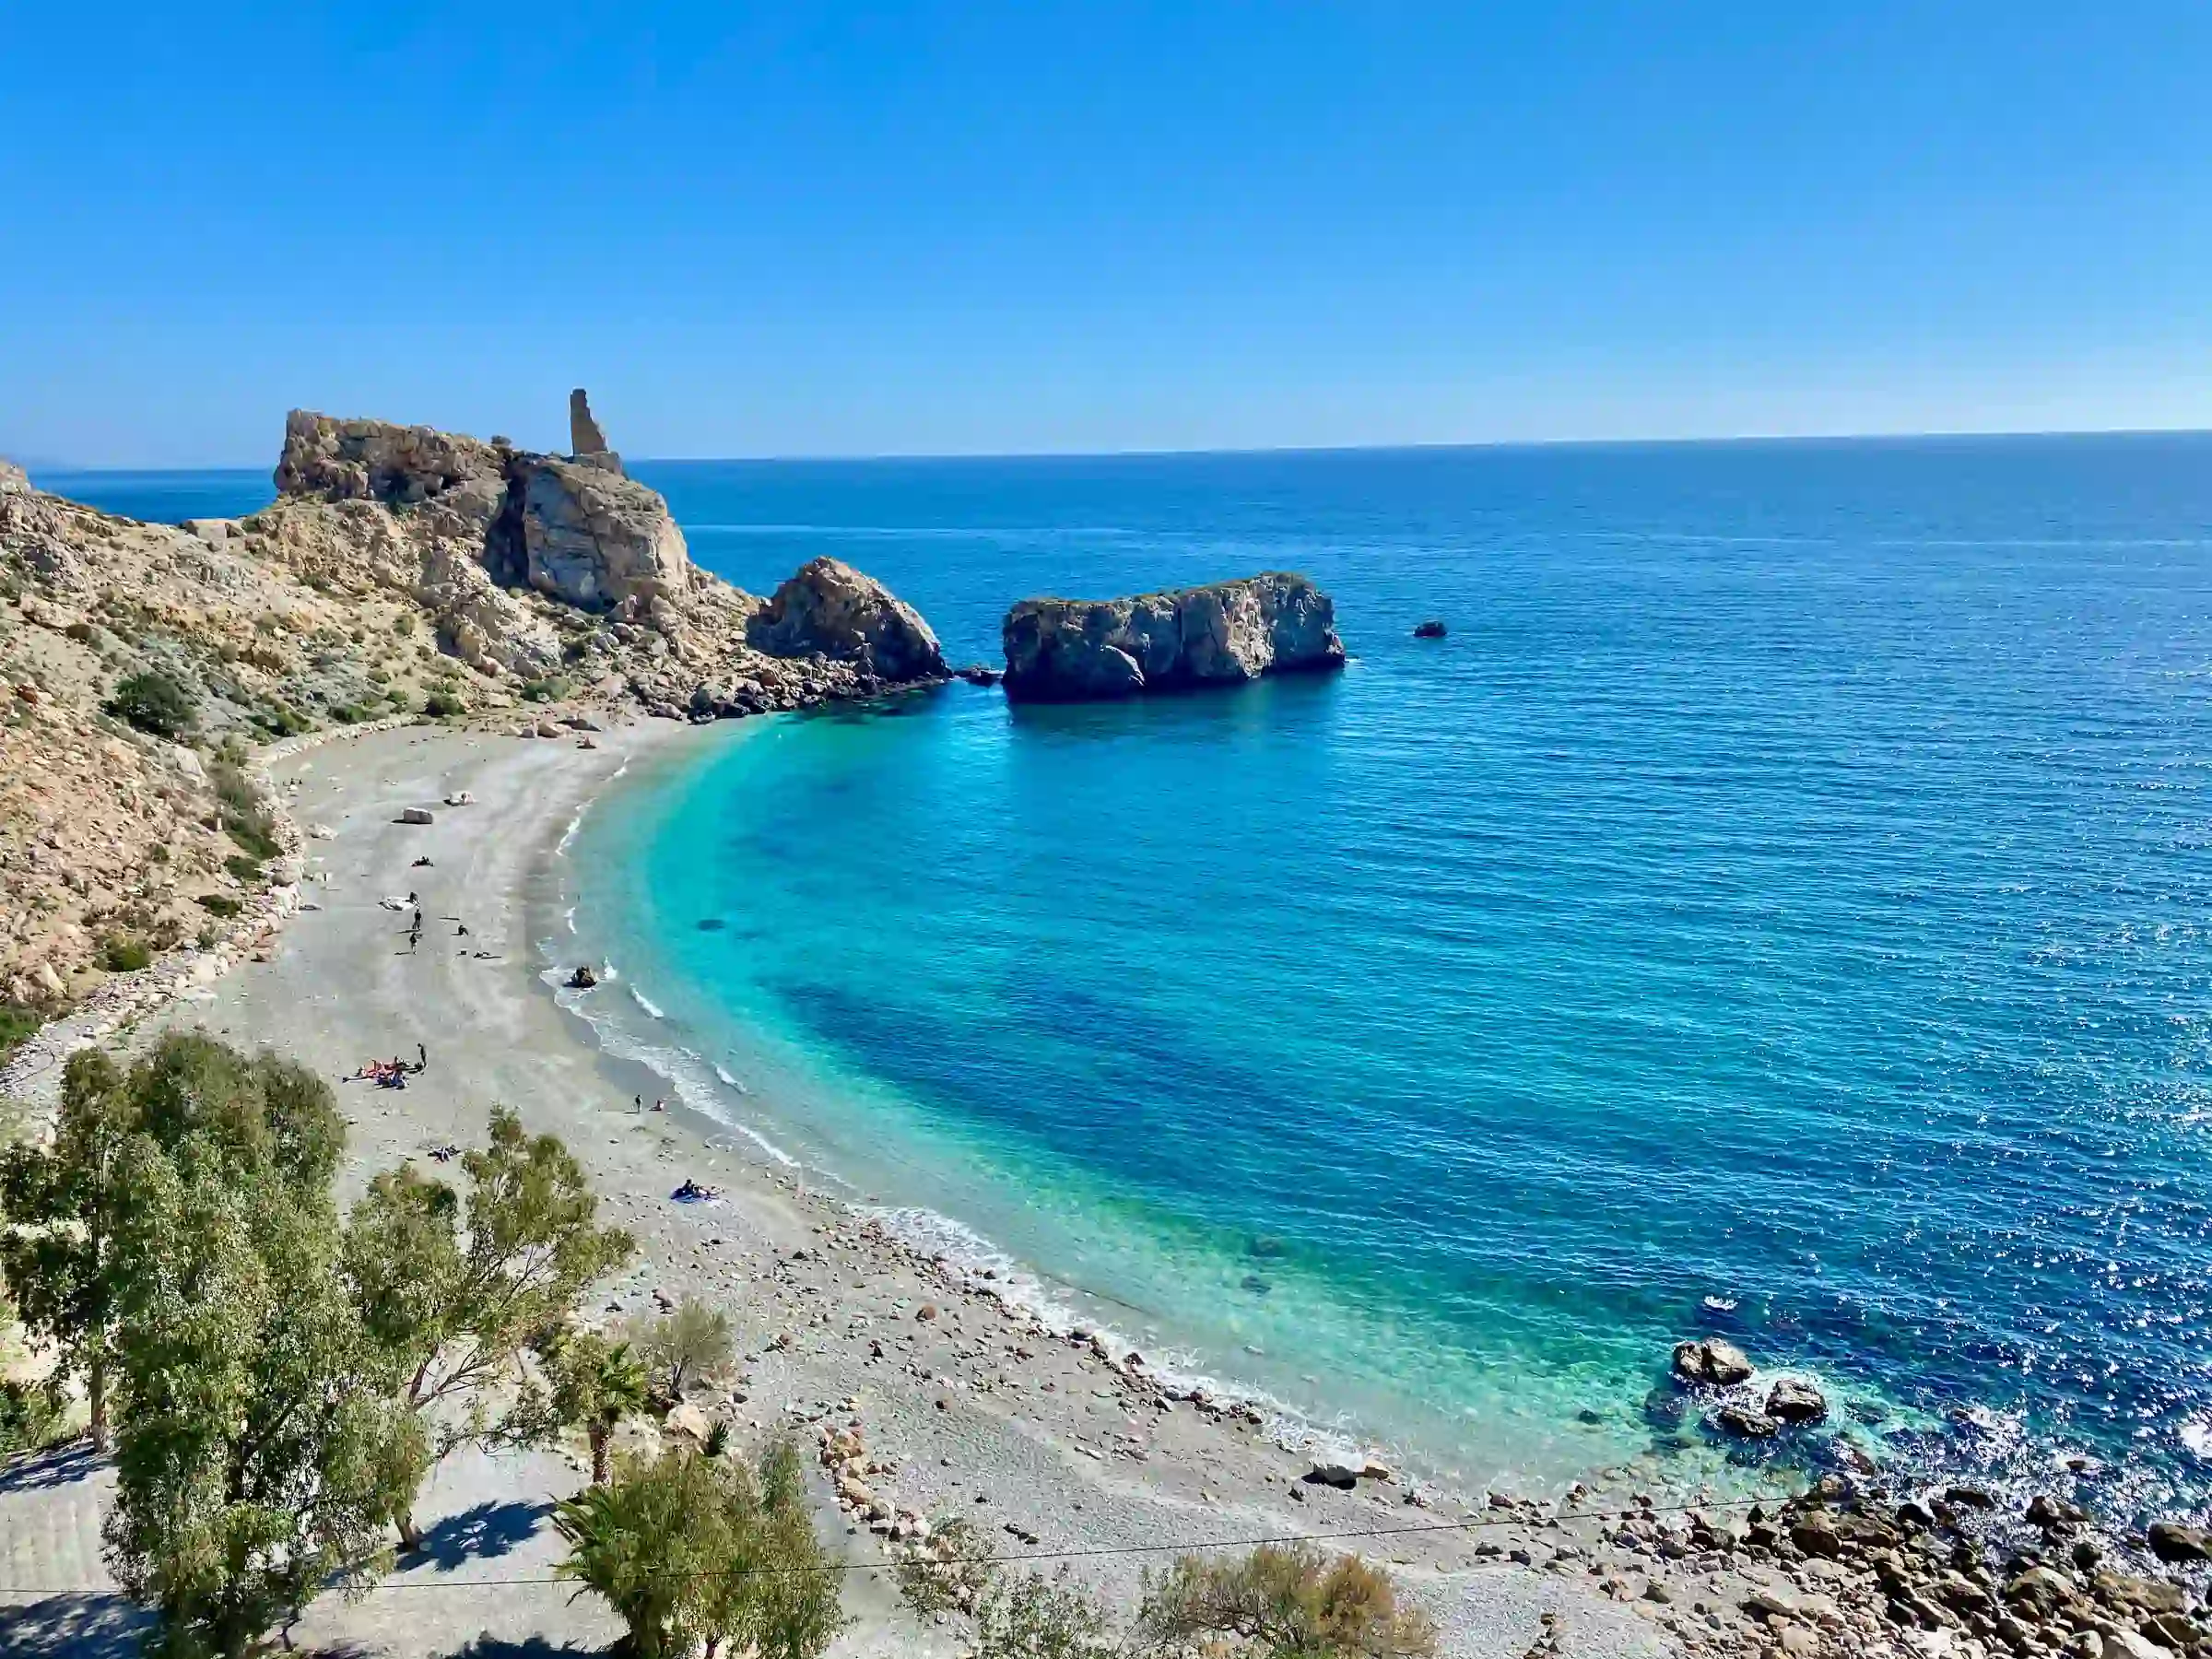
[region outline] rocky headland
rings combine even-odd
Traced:
[[[1331,599],[1307,578],[1286,572],[1271,572],[1200,587],[1108,600],[1030,599],[1010,609],[1002,627],[1007,695],[1035,700],[1090,700],[1204,685],[1249,681],[1267,674],[1335,669],[1346,660]]]
[[[630,711],[694,721],[797,708],[947,677],[935,637],[919,616],[868,576],[831,559],[815,560],[762,600],[697,567],[662,497],[630,478],[578,391],[569,407],[574,453],[561,457],[432,429],[294,411],[287,419],[273,504],[246,517],[164,525],[128,520],[36,489],[20,469],[0,464],[0,1052],[27,1030],[176,949],[211,947],[289,871],[281,814],[260,795],[250,755],[270,740],[404,718],[513,721],[559,733],[589,727],[593,712]]]

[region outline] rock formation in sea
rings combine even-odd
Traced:
[[[835,559],[816,558],[781,585],[748,627],[748,640],[758,649],[777,656],[815,654],[860,665],[887,681],[945,677],[948,672],[937,639],[920,615],[875,580]]]
[[[301,732],[410,715],[526,720],[524,729],[564,735],[595,727],[584,711],[633,709],[689,721],[789,709],[947,677],[934,634],[912,609],[857,571],[818,560],[763,601],[696,567],[662,497],[623,473],[611,450],[558,457],[422,427],[295,412],[287,420],[274,503],[242,519],[141,524],[36,489],[18,467],[0,466],[0,1001],[50,1013],[80,1000],[124,965],[191,942],[286,876],[234,768],[214,752]],[[605,445],[605,435],[579,403],[571,436]]]
[[[1102,601],[1037,599],[1021,601],[1009,611],[1001,629],[1008,695],[1037,700],[1088,700],[1206,684],[1241,682],[1274,673],[1334,669],[1346,660],[1330,598],[1306,577],[1284,572],[1271,572],[1200,587]]]

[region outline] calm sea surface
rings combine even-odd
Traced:
[[[1353,662],[1344,675],[1116,706],[1023,710],[965,685],[858,712],[725,726],[594,809],[571,847],[578,934],[547,948],[617,966],[589,1010],[611,1046],[656,1057],[694,1103],[931,1238],[1187,1371],[1260,1389],[1305,1418],[1459,1479],[1552,1483],[1601,1467],[1705,1477],[1731,1453],[1650,1394],[1680,1335],[1724,1330],[1770,1369],[1814,1372],[1844,1405],[1831,1429],[1877,1457],[2043,1474],[2067,1451],[2094,1458],[2087,1486],[2113,1505],[2204,1500],[2212,1473],[2212,439],[2137,437],[863,464],[646,464],[705,564],[758,592],[821,553],[877,574],[928,616],[956,660],[994,660],[1004,606],[1030,594],[1103,595],[1289,567],[1330,590]],[[241,511],[267,494],[252,476],[41,478],[134,514]],[[1801,1464],[1839,1455],[1824,1434],[1786,1453]]]

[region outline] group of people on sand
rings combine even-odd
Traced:
[[[671,1198],[677,1202],[711,1202],[719,1200],[723,1196],[719,1188],[700,1183],[687,1177],[682,1183],[672,1192]]]
[[[389,1060],[377,1059],[363,1064],[348,1080],[370,1080],[383,1088],[405,1088],[408,1076],[420,1075],[427,1067],[427,1047],[418,1043],[418,1059],[412,1065],[396,1056]]]

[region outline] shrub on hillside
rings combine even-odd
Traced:
[[[104,709],[140,731],[172,741],[182,739],[192,728],[194,717],[191,697],[174,678],[159,670],[146,670],[123,679]]]
[[[152,949],[145,939],[126,934],[113,934],[102,942],[101,961],[108,971],[120,973],[140,971],[149,966],[152,959]]]
[[[42,1017],[33,1009],[16,1004],[0,1002],[0,1057],[4,1057],[37,1030],[42,1022]]]

